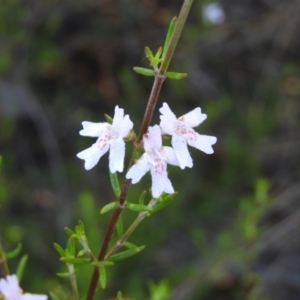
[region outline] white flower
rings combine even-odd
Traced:
[[[101,157],[110,149],[109,158],[109,168],[111,173],[115,173],[117,171],[122,172],[124,167],[125,147],[125,143],[123,139],[129,132],[132,129],[133,125],[128,115],[124,115],[124,110],[116,106],[115,108],[115,112],[112,124],[105,122],[102,123],[82,122],[83,128],[79,133],[84,136],[98,137],[98,140],[89,148],[77,154],[78,158],[85,160],[85,169],[89,170],[95,166],[98,162]]]
[[[175,115],[166,103],[163,103],[163,105],[160,109],[161,114],[160,119],[161,119],[160,126],[163,134],[167,134],[172,136],[172,145],[179,162],[181,168],[183,169],[186,167],[192,167],[193,163],[188,149],[187,144],[200,150],[208,154],[212,154],[214,152],[212,146],[212,145],[216,143],[217,139],[216,137],[212,136],[201,135],[195,132],[192,128],[197,126],[204,121],[207,117],[207,115],[201,113],[201,109],[199,107],[177,119]]]
[[[38,295],[26,293],[24,295],[22,290],[19,286],[18,280],[16,275],[9,275],[4,279],[0,279],[0,291],[4,297],[5,300],[47,300],[48,297],[45,295]]]
[[[167,163],[174,165],[180,165],[175,155],[174,150],[170,147],[162,147],[162,141],[161,132],[159,127],[160,126],[156,125],[148,128],[148,134],[144,134],[143,139],[145,152],[137,162],[130,169],[126,175],[126,179],[132,179],[132,184],[137,183],[150,169],[152,180],[152,194],[154,198],[157,198],[164,192],[171,194],[174,193],[173,187],[168,177],[167,172]]]

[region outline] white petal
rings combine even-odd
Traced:
[[[180,166],[179,160],[178,159],[173,148],[165,146],[164,146],[162,150],[160,152],[163,159],[169,164],[177,166]]]
[[[150,169],[151,165],[150,161],[151,159],[147,153],[144,153],[140,159],[130,168],[126,175],[127,180],[128,179],[132,179],[132,183],[134,184],[140,181],[140,180]]]
[[[117,105],[115,108],[115,111],[112,125],[117,127],[122,123],[124,114],[124,110],[120,108]]]
[[[109,165],[109,168],[111,173],[115,173],[116,171],[121,172],[122,172],[124,167],[125,147],[125,142],[121,139],[117,139],[119,140],[115,140],[110,143]]]
[[[178,122],[176,118],[174,121],[173,121],[162,115],[160,117],[161,120],[160,125],[162,134],[167,134],[172,135],[174,131],[174,127],[177,122]]]
[[[212,147],[212,145],[216,143],[217,139],[216,137],[212,136],[201,135],[197,133],[196,134],[196,138],[192,139],[189,139],[188,142],[189,145],[194,147],[206,153],[207,154],[212,154],[214,151]]]
[[[172,137],[172,145],[176,155],[180,164],[181,169],[185,169],[183,168],[188,167],[190,168],[193,166],[193,162],[188,149],[187,144],[186,138],[184,136],[174,135]]]
[[[180,117],[179,120],[186,123],[191,127],[195,127],[202,123],[207,117],[207,115],[201,113],[201,109],[199,107]]]
[[[85,150],[84,150],[77,154],[77,157],[81,159],[85,160],[85,169],[88,170],[89,170],[95,166],[98,162],[101,157],[108,151],[109,147],[109,145],[107,144],[100,146],[97,140],[97,142],[94,144],[89,148]]]
[[[82,121],[83,129],[78,133],[83,136],[98,137],[105,132],[106,132],[111,125],[108,123],[96,123],[84,121],[83,123]]]
[[[45,295],[41,295],[33,294],[25,293],[24,296],[23,294],[21,299],[24,300],[46,300],[49,298]]]
[[[130,119],[128,115],[125,115],[125,116],[122,122],[119,131],[120,129],[120,136],[123,138],[127,136],[129,132],[133,127],[133,123]]]
[[[167,103],[163,103],[163,105],[159,110],[161,114],[171,121],[172,121],[172,122],[177,120],[176,116],[175,115],[171,110]]]
[[[148,128],[148,133],[143,135],[144,147],[146,151],[153,149],[151,148],[154,148],[159,149],[162,145],[162,140],[160,127],[157,125]]]
[[[169,179],[167,175],[166,167],[166,163],[161,162],[163,163],[158,166],[154,167],[151,167],[152,185],[152,189],[151,187],[153,198],[157,198],[164,192],[171,194],[174,193],[174,190],[170,180]]]

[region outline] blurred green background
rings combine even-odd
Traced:
[[[289,0],[226,0],[218,2],[223,18],[215,20],[205,13],[212,1],[195,1],[169,71],[188,72],[188,77],[182,81],[167,80],[164,84],[158,106],[167,101],[178,117],[199,105],[209,118],[196,130],[201,133],[218,137],[215,153],[210,156],[191,148],[194,167],[183,171],[170,167],[169,176],[178,194],[171,205],[142,223],[129,241],[147,247],[141,253],[108,269],[108,287],[97,295],[97,299],[113,298],[120,289],[125,296],[136,299],[209,300],[251,299],[300,300],[300,200],[300,136],[300,102],[299,56],[300,2]],[[152,84],[152,78],[137,75],[131,70],[135,66],[148,67],[143,50],[146,45],[155,51],[162,44],[170,19],[179,12],[182,1],[168,0],[65,0],[0,0],[0,154],[3,158],[0,183],[0,235],[4,248],[10,252],[20,241],[30,260],[21,287],[36,294],[52,290],[66,300],[69,296],[69,280],[58,278],[55,274],[65,269],[53,247],[54,241],[65,246],[67,238],[63,227],[74,227],[80,219],[85,223],[92,249],[97,255],[110,214],[100,216],[101,207],[115,199],[109,181],[107,155],[90,171],[86,171],[76,154],[91,145],[96,139],[78,136],[82,121],[104,122],[104,113],[112,115],[116,104],[125,109],[138,130]],[[142,191],[149,188],[150,178],[148,174],[141,182],[130,189],[130,199],[137,199]],[[91,274],[91,269],[83,268],[79,272],[81,296],[85,294]],[[136,214],[127,210],[123,217],[128,226]],[[19,258],[10,261],[10,269],[14,272]],[[152,125],[158,121],[159,114],[157,110]]]

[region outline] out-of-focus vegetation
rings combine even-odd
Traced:
[[[225,22],[215,25],[203,19],[203,7],[211,1],[195,1],[170,70],[188,73],[188,77],[180,81],[168,80],[163,87],[160,103],[167,102],[179,117],[199,105],[209,118],[199,127],[199,132],[219,137],[211,157],[191,149],[195,167],[183,171],[170,167],[170,177],[178,194],[171,206],[141,223],[131,241],[147,247],[138,255],[108,268],[108,287],[97,299],[113,298],[120,289],[124,295],[136,299],[171,300],[264,299],[284,300],[300,299],[299,281],[300,271],[299,239],[300,189],[300,138],[299,21],[300,3],[296,0],[223,0]],[[80,218],[85,224],[92,248],[97,253],[110,215],[100,216],[100,209],[114,198],[109,181],[107,157],[103,157],[95,168],[87,172],[75,154],[91,145],[93,139],[80,137],[78,133],[84,120],[99,122],[104,120],[104,113],[112,114],[116,104],[124,108],[138,128],[152,84],[151,78],[137,75],[131,69],[137,65],[147,67],[143,50],[145,46],[156,49],[162,44],[169,21],[180,9],[181,1],[144,0],[140,1],[81,1],[0,0],[0,154],[3,158],[0,183],[0,234],[3,247],[9,252],[21,241],[24,253],[29,254],[28,266],[22,284],[25,290],[43,293],[50,290],[68,299],[69,282],[54,275],[64,269],[53,247],[54,241],[64,245],[67,239],[64,227],[74,227]],[[149,185],[150,175],[130,189],[130,198],[135,200]],[[82,295],[86,290],[91,274],[89,268],[78,273]],[[126,211],[123,218],[128,225],[135,214]],[[9,266],[14,271],[17,263],[14,259]],[[159,119],[157,111],[153,124]]]

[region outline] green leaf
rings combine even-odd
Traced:
[[[67,227],[65,229],[66,233],[70,236],[72,236],[76,233]]]
[[[144,202],[145,196],[147,192],[145,191],[143,191],[139,198],[139,203],[140,205],[144,205]]]
[[[134,249],[127,250],[113,255],[109,258],[112,262],[113,261],[123,260],[134,255],[138,253],[145,248],[145,246],[141,246]]]
[[[155,59],[156,61],[160,61],[160,57],[163,49],[162,47],[158,47],[160,48],[158,49],[156,54],[155,55]]]
[[[65,273],[57,273],[56,275],[60,277],[69,277],[73,274],[71,274],[67,272]]]
[[[22,248],[22,244],[20,242],[15,249],[10,252],[6,253],[6,258],[9,259],[16,257],[20,252]]]
[[[110,176],[110,179],[113,190],[116,196],[119,197],[121,192],[119,183],[117,174],[116,172],[114,173],[109,172]]]
[[[90,264],[94,266],[96,267],[109,266],[111,266],[115,264],[111,261],[108,260],[104,261],[95,261]]]
[[[65,251],[59,244],[55,243],[54,242],[54,247],[57,252],[58,252],[61,257],[62,257],[66,256],[66,252]]]
[[[141,212],[146,211],[152,211],[152,208],[147,207],[149,206],[143,205],[130,203],[126,203],[126,206],[129,210]]]
[[[89,264],[90,263],[90,259],[88,258],[74,258],[68,257],[64,257],[62,258],[61,259],[61,260],[67,263],[77,265]]]
[[[100,213],[103,214],[110,211],[114,209],[118,206],[118,202],[116,201],[114,202],[112,202],[106,205],[102,208]]]
[[[179,80],[187,77],[187,73],[170,72],[167,72],[166,75],[168,78],[173,79]]]
[[[16,272],[16,274],[19,280],[19,282],[21,282],[26,266],[28,259],[28,255],[24,255],[21,259],[18,265]]]
[[[133,69],[136,73],[146,76],[153,76],[155,75],[155,71],[151,69],[139,67],[134,67]]]
[[[105,289],[106,285],[106,270],[104,266],[101,266],[99,270],[100,274],[99,282],[101,287],[104,289]]]
[[[79,251],[77,255],[77,257],[83,256],[85,254],[87,250],[85,249],[83,249]]]
[[[68,240],[66,249],[68,257],[69,256],[75,256],[75,240],[73,238],[69,238],[69,240]]]
[[[144,50],[144,51],[146,55],[146,56],[151,63],[153,59],[153,57],[154,57],[152,52],[150,48],[149,47],[145,47]]]
[[[116,225],[117,233],[118,237],[120,238],[123,234],[123,219],[121,214],[118,220]]]
[[[174,30],[176,26],[177,21],[177,17],[174,17],[171,21],[169,26],[167,34],[164,45],[163,50],[162,59],[164,59],[167,51],[169,47],[170,43],[171,40],[174,32]]]
[[[108,123],[111,124],[113,123],[113,119],[108,115],[106,114],[104,115]]]
[[[124,241],[124,246],[129,249],[133,249],[131,250],[135,249],[134,250],[138,249],[138,246],[135,245],[131,243],[126,241],[125,243]]]
[[[50,297],[51,295],[52,300],[60,300],[54,293],[50,292]]]
[[[174,198],[174,195],[176,195],[176,193],[172,194],[166,194],[161,197],[159,202],[153,207],[151,212],[149,213],[152,214],[153,214],[157,212],[162,209],[170,203],[171,203]]]

